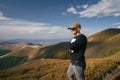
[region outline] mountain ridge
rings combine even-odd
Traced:
[[[4,58],[8,60],[12,59],[11,58],[11,56],[12,58],[13,56],[17,62],[17,58],[14,57],[21,57],[20,58],[20,64],[22,60],[23,62],[23,63],[27,61],[38,59],[43,59],[44,57],[44,59],[48,58],[49,60],[49,58],[56,59],[69,59],[69,55],[68,48],[69,42],[60,42],[62,43],[53,44],[55,45],[44,46],[36,44],[21,43],[15,44],[6,44],[5,46],[5,44],[0,47],[0,49],[8,49],[12,50],[12,51],[5,55],[1,56],[0,57],[0,61],[4,59]],[[110,56],[115,54],[120,51],[120,46],[119,48],[120,42],[119,44],[120,38],[120,29],[107,29],[105,30],[104,30],[93,35],[89,37],[88,38],[88,42],[87,49],[85,53],[86,58],[98,58]],[[1,62],[5,64],[4,65],[8,65],[7,64],[6,62]],[[103,37],[98,37],[102,35],[103,35]],[[9,62],[8,62],[9,65],[11,63]],[[12,67],[15,66],[14,64]],[[93,38],[93,40],[90,39]],[[9,67],[10,66],[6,67],[9,68]],[[3,64],[0,64],[2,65],[3,65]],[[102,39],[99,39],[100,38]]]
[[[66,72],[67,72],[68,65],[70,62],[69,57],[69,53],[67,49],[67,47],[69,44],[69,42],[62,42],[54,45],[44,46],[33,44],[20,43],[18,44],[5,44],[0,47],[0,50],[5,49],[11,49],[12,51],[7,53],[7,54],[0,56],[1,57],[0,60],[0,79],[5,80],[24,80],[28,79],[35,80],[54,80],[52,79],[64,80],[68,79]],[[109,75],[107,77],[107,74],[112,74],[115,73],[114,77],[110,75],[110,77],[114,78],[114,80],[118,80],[120,76],[120,74],[115,70],[118,70],[117,66],[120,66],[120,57],[119,59],[120,53],[120,42],[119,44],[120,38],[120,30],[117,30],[117,33],[115,29],[108,29],[91,36],[90,38],[88,37],[88,43],[86,53],[85,52],[87,66],[85,71],[86,77],[87,80],[109,80]],[[103,37],[101,37],[101,40],[95,37],[99,35],[103,35]],[[95,38],[93,40],[89,40],[91,38]]]
[[[104,30],[93,35],[89,37],[88,38],[88,44],[86,53],[86,57],[105,57],[103,56],[107,55],[107,52],[109,55],[109,52],[117,48],[118,50],[120,48],[119,45],[120,45],[119,40],[120,42],[120,29],[108,29]],[[106,55],[101,55],[101,54],[105,54]],[[92,42],[93,37],[94,39]]]

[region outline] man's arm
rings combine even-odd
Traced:
[[[75,50],[76,49],[84,43],[84,39],[82,38],[76,38],[76,40],[74,42],[70,43],[70,45],[69,49],[71,50]]]

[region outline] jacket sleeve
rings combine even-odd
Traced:
[[[80,47],[86,40],[84,37],[82,38],[75,38],[76,40],[74,42],[70,43],[69,48],[71,50],[75,50],[79,48],[77,47]]]

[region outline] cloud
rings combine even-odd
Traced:
[[[96,4],[94,4],[90,6],[87,4],[86,4],[82,6],[76,6],[78,7],[76,8],[72,7],[68,8],[67,11],[68,12],[72,12],[74,14],[79,14],[79,17],[89,17],[87,18],[96,17],[113,16],[116,16],[114,17],[120,16],[120,4],[119,6],[120,0],[102,0],[100,1]],[[80,8],[84,8],[84,10],[81,10],[77,8]]]
[[[4,16],[2,12],[0,10],[0,20],[9,20],[9,18],[5,17]]]
[[[68,29],[67,31],[67,28],[63,26],[58,26],[47,23],[42,23],[27,21],[26,20],[14,19],[5,17],[1,11],[0,16],[0,39],[62,39],[71,38],[72,36],[72,35]],[[84,34],[88,36],[92,33],[96,31],[93,29],[92,29],[85,28],[81,30]]]
[[[72,12],[70,13],[77,14],[78,13],[76,9],[73,7],[71,7],[67,9],[67,12]]]
[[[78,9],[82,7],[78,5],[79,6],[76,6]]]
[[[10,39],[19,38],[38,38],[36,39],[41,38],[41,39],[44,38],[52,38],[50,39],[55,38],[61,38],[70,37],[68,31],[64,29],[67,29],[62,27],[63,26],[57,26],[45,24],[43,26],[42,23],[38,23],[26,21],[19,20],[21,21],[17,20],[18,21],[14,20],[11,20],[13,21],[8,22],[10,21],[4,21],[4,24],[0,25],[0,37],[5,39],[9,39],[12,38]],[[15,21],[15,25],[14,23]],[[64,34],[65,33],[67,34]]]
[[[28,39],[28,38],[35,39],[46,39],[61,38],[65,38],[70,37],[70,34],[65,27],[61,26],[56,26],[51,24],[45,23],[40,23],[28,21],[25,20],[15,19],[5,17],[1,11],[0,12],[0,39],[18,39],[22,38],[23,40],[23,38]],[[65,33],[67,34],[64,34]]]
[[[65,12],[61,12],[63,13],[61,14],[66,16],[67,14]]]
[[[109,16],[120,16],[120,4],[119,6],[120,0],[113,0],[115,1],[111,0],[102,0],[97,4],[93,5],[86,9],[86,10],[79,12],[81,18],[82,17],[96,17],[94,16],[98,17]]]
[[[85,9],[86,9],[88,8],[88,4],[81,6]]]

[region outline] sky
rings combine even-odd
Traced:
[[[120,0],[0,0],[0,39],[5,39],[3,40],[12,39],[65,39],[73,37],[69,30],[67,30],[71,23],[76,22],[77,22],[81,24],[81,33],[86,35],[88,37],[100,31],[110,28],[120,28],[120,4],[119,6]]]

